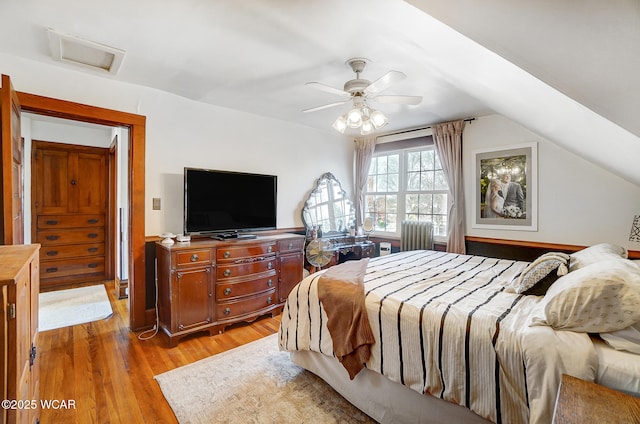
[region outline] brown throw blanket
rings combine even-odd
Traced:
[[[364,296],[364,279],[368,258],[355,261],[349,261],[328,269],[318,280],[318,294],[328,318],[327,326],[333,342],[333,350],[338,359],[349,373],[350,379],[354,378],[364,366],[370,355],[370,345],[375,342],[374,336],[368,321]]]

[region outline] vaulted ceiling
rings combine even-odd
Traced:
[[[351,57],[367,57],[370,61],[361,76],[372,81],[392,69],[404,72],[408,78],[388,88],[383,94],[423,95],[424,100],[418,106],[373,104],[390,116],[387,131],[424,126],[443,121],[498,113],[640,186],[640,79],[640,3],[636,0],[541,0],[533,2],[506,0],[409,0],[324,0],[320,1],[188,0],[173,2],[113,0],[109,2],[78,0],[3,0],[0,4],[0,52],[96,75],[166,91],[191,99],[329,131],[333,120],[349,108],[345,104],[308,114],[301,110],[341,100],[334,95],[309,88],[304,82],[315,81],[339,88],[354,75],[344,62]],[[81,68],[51,59],[47,28],[126,51],[123,63],[117,75]]]

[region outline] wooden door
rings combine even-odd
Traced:
[[[22,143],[20,127],[20,104],[16,93],[13,89],[9,76],[2,75],[2,87],[0,91],[0,119],[1,139],[0,143],[1,161],[1,168],[0,177],[2,184],[2,194],[0,198],[0,208],[2,212],[0,216],[0,243],[8,245],[24,243],[23,217],[22,174]]]
[[[107,249],[109,239],[106,235],[108,188],[109,183],[107,166],[109,149],[38,141],[34,140],[32,157],[33,239],[42,244],[41,267],[41,287],[50,288],[105,279],[112,273],[107,271],[107,264],[111,263],[111,249]]]

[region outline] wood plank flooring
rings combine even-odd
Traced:
[[[42,332],[39,337],[40,395],[41,400],[72,400],[74,407],[41,409],[40,423],[84,424],[89,423],[177,423],[176,419],[153,377],[158,374],[233,348],[277,332],[281,317],[267,316],[250,324],[244,323],[230,327],[222,334],[211,337],[204,333],[183,339],[176,348],[167,348],[167,338],[161,334],[147,341],[138,340],[138,335],[129,331],[128,299],[117,300],[113,294],[113,282],[107,282],[106,286],[114,312],[113,316],[105,320]]]

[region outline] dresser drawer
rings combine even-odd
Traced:
[[[104,215],[100,214],[78,214],[76,215],[42,215],[38,216],[37,223],[38,229],[69,228],[84,227],[103,227],[105,223]]]
[[[295,238],[297,239],[279,240],[278,243],[278,249],[279,253],[297,252],[302,251],[304,244],[304,238]]]
[[[276,244],[272,242],[268,243],[255,244],[247,245],[249,244],[234,246],[227,246],[217,249],[217,261],[235,261],[255,257],[262,257],[275,254],[276,250]]]
[[[81,258],[69,260],[56,260],[50,261],[44,260],[41,262],[40,273],[40,277],[43,279],[62,277],[85,274],[104,273],[105,267],[105,262],[104,257],[96,257],[92,258]]]
[[[37,232],[37,242],[44,246],[48,245],[61,244],[84,243],[104,242],[105,237],[104,228],[100,227],[94,228],[71,229],[67,230],[42,230]]]
[[[216,284],[216,298],[218,302],[220,302],[244,296],[247,296],[270,290],[275,287],[277,279],[275,272],[272,275],[254,280],[231,283]]]
[[[220,321],[231,319],[244,315],[251,314],[259,314],[260,310],[270,307],[276,304],[276,298],[275,289],[274,289],[262,294],[248,298],[242,298],[238,300],[216,304],[217,312],[217,316]]]
[[[275,273],[276,265],[275,256],[272,256],[268,259],[252,262],[237,264],[218,264],[217,269],[217,280],[222,281],[233,278],[249,276],[260,273],[272,271]]]
[[[176,263],[178,267],[182,266],[191,265],[204,265],[211,264],[212,253],[210,249],[203,249],[199,250],[178,251],[176,254]]]
[[[53,259],[61,259],[75,257],[89,256],[104,255],[105,251],[104,243],[96,243],[92,244],[59,245],[41,246],[40,255],[42,260]]]

